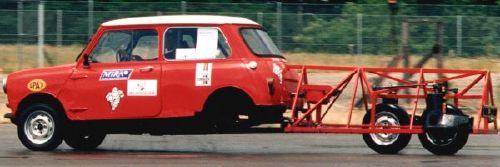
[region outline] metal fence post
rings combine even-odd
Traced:
[[[61,48],[62,46],[62,42],[63,26],[63,11],[61,10],[57,10],[56,13],[56,44],[58,48]]]
[[[361,55],[362,54],[363,44],[363,39],[362,34],[363,36],[362,30],[363,32],[363,26],[362,21],[363,15],[360,13],[358,13],[357,16],[357,55]]]
[[[184,14],[182,15],[186,14],[187,8],[187,2],[185,1],[181,1],[181,14]]]
[[[456,23],[457,21],[456,26],[456,34],[457,32],[456,36],[457,40],[456,38],[457,55],[460,56],[462,55],[462,17],[463,16],[459,15],[457,17]]]
[[[282,3],[280,2],[276,2],[276,22],[277,40],[277,44],[279,49],[283,49],[282,46]]]
[[[88,0],[88,38],[90,39],[92,37],[94,24],[94,1],[92,0]]]
[[[302,0],[298,2],[302,2],[298,5],[297,12],[297,26],[300,28],[298,29],[302,29],[303,25],[303,15],[304,17],[303,10],[303,2]]]
[[[264,26],[263,19],[263,13],[261,12],[257,12],[257,21],[263,26]]]
[[[40,1],[38,5],[38,45],[37,49],[38,61],[38,67],[43,67],[44,65],[44,51],[43,53],[44,47],[44,7],[44,2],[42,1]]]
[[[17,69],[19,70],[22,69],[23,63],[23,45],[22,47],[23,39],[23,22],[24,18],[23,3],[22,1],[18,1],[17,4],[18,5],[17,8],[17,51],[18,65]]]
[[[436,56],[437,60],[437,68],[443,68],[443,54],[444,50],[443,45],[443,35],[444,31],[443,26],[443,22],[438,22],[437,24],[437,28],[436,32],[437,36],[436,43],[438,45],[439,49],[439,51]],[[438,76],[442,77],[444,75],[440,74]]]

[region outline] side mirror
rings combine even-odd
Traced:
[[[83,63],[83,67],[86,68],[90,68],[90,62],[88,54],[84,54],[86,55],[83,55],[83,60],[84,58]]]

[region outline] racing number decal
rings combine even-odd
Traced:
[[[212,63],[197,63],[196,66],[195,82],[195,86],[211,86],[212,68]]]
[[[44,80],[40,79],[33,79],[35,80],[31,80],[27,85],[27,88],[31,91],[35,92],[42,91],[46,86],[46,82]]]

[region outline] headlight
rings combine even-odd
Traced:
[[[6,77],[2,79],[2,87],[5,94],[7,94],[7,77]]]

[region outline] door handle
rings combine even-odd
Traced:
[[[72,75],[71,75],[70,79],[71,79],[75,80],[80,79],[88,78],[88,75],[84,74],[74,74]]]
[[[142,72],[149,72],[153,70],[153,67],[151,66],[148,66],[144,67],[138,69]]]

